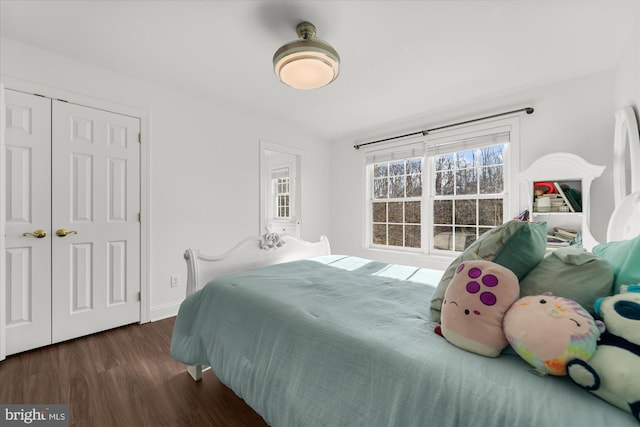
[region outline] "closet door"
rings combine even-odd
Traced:
[[[138,140],[140,129],[139,119],[64,102],[54,100],[52,110],[52,168],[53,172],[52,181],[52,341],[56,342],[140,321],[140,224],[138,215],[140,211],[140,146]]]
[[[51,169],[50,163],[51,147],[51,101],[47,98],[30,95],[7,89],[5,93],[6,113],[5,147],[6,167],[4,174],[6,205],[6,244],[4,256],[6,261],[5,276],[7,290],[0,303],[6,304],[6,353],[11,354],[49,344],[51,340]]]

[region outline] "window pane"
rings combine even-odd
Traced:
[[[388,220],[389,223],[403,223],[403,202],[389,202],[388,207],[389,211]]]
[[[468,150],[456,153],[456,166],[458,169],[467,168],[472,168],[476,166],[476,158],[477,150],[473,149],[474,150]]]
[[[463,251],[476,240],[476,232],[474,227],[456,227],[454,239],[455,239],[455,251]]]
[[[476,225],[476,200],[455,200],[455,224],[466,225]]]
[[[397,161],[391,162],[389,164],[389,174],[393,176],[396,176],[405,174],[405,160],[399,160],[401,161]]]
[[[421,248],[421,225],[405,225],[405,246],[410,247],[417,248]]]
[[[373,222],[386,222],[387,220],[387,203],[385,202],[378,202],[372,204],[372,218]]]
[[[391,223],[388,227],[389,233],[388,244],[394,246],[404,246],[403,231],[403,225],[391,225]]]
[[[504,151],[504,145],[500,144],[502,145],[497,145],[488,147],[484,147],[480,149],[480,166],[495,165],[500,165],[504,164],[504,159],[503,155]]]
[[[390,185],[389,198],[401,198],[405,196],[404,190],[405,186],[405,176],[401,176],[399,177],[394,177],[390,179]]]
[[[422,196],[422,175],[411,175],[407,177],[407,192],[406,197],[418,197]]]
[[[459,195],[477,194],[477,173],[475,169],[464,169],[456,171],[456,194]]]
[[[480,181],[480,194],[491,194],[502,193],[504,188],[504,166],[491,166],[481,168]]]
[[[434,224],[453,224],[453,200],[434,200]]]
[[[502,224],[503,220],[503,199],[482,199],[478,201],[479,214],[479,218],[478,225],[483,225],[496,226]]]
[[[386,178],[382,178],[380,179],[374,179],[374,198],[378,199],[383,198],[387,198],[388,194],[388,179]]]
[[[435,249],[446,250],[453,250],[453,227],[436,226],[434,229],[434,237],[433,235],[434,247]]]
[[[387,227],[386,224],[374,224],[373,227],[373,243],[376,244],[387,245],[386,230]]]
[[[454,173],[451,171],[445,171],[443,172],[436,172],[435,177],[435,189],[436,195],[453,195],[454,183]]]
[[[422,172],[422,158],[417,158],[413,159],[409,159],[407,162],[406,169],[407,169],[406,173],[409,174],[421,174]]]
[[[448,155],[436,156],[434,157],[435,169],[436,171],[453,169],[454,165],[454,154],[446,154]]]
[[[421,222],[421,202],[417,201],[413,201],[411,202],[405,202],[405,223],[420,224]]]
[[[388,174],[388,167],[387,163],[383,163],[379,164],[375,164],[374,167],[374,177],[378,178],[379,177],[386,177]]]

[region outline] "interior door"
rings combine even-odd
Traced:
[[[52,108],[52,254],[52,343],[140,321],[140,172],[139,119],[127,116],[54,100]]]
[[[5,176],[5,243],[5,256],[6,310],[6,353],[11,354],[49,344],[51,340],[51,208],[51,107],[49,99],[6,89],[5,94],[6,111],[5,148],[6,170],[2,172]]]

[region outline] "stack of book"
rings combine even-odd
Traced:
[[[580,233],[576,230],[560,227],[554,227],[553,230],[553,235],[562,238],[569,239],[572,241],[576,240],[579,234]]]
[[[563,238],[558,237],[552,234],[548,234],[547,237],[547,247],[549,248],[566,247],[571,245],[571,240],[570,240]]]
[[[578,231],[571,229],[559,227],[554,227],[553,232],[547,235],[547,247],[552,248],[562,247],[569,246],[579,243],[580,239],[580,235]]]

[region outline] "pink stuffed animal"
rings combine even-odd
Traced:
[[[508,269],[490,261],[479,260],[475,261],[466,261],[459,265],[454,276],[446,290],[441,311],[441,334],[451,343],[465,350],[489,357],[496,357],[508,344],[502,328],[503,317],[508,309],[519,296],[519,283],[515,274]]]
[[[523,297],[515,302],[505,315],[503,324],[505,334],[509,342],[516,352],[539,373],[560,376],[566,375],[566,365],[568,361],[573,359],[588,360],[596,350],[596,344],[600,335],[604,330],[604,323],[595,320],[584,308],[574,301],[566,298],[546,294]]]

